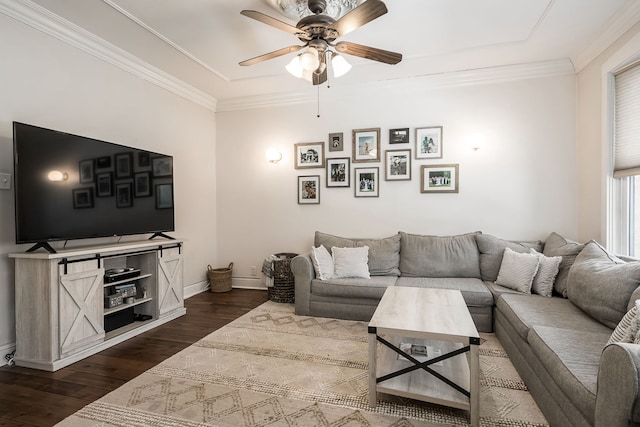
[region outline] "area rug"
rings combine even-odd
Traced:
[[[295,315],[293,305],[276,303],[269,301],[182,351],[59,423],[60,427],[93,426],[195,426],[385,426],[404,427],[469,426],[469,412],[386,395],[378,395],[378,406],[373,409],[368,406],[368,348],[367,323]],[[481,380],[481,426],[509,427],[513,426],[534,427],[548,425],[496,338],[491,334],[481,334],[483,342],[480,348]]]

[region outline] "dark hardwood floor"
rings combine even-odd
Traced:
[[[268,300],[267,291],[234,289],[230,292],[222,293],[204,292],[185,300],[186,315],[55,372],[49,372],[13,366],[0,367],[0,426],[51,426],[111,391],[212,332]]]

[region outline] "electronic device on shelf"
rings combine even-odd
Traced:
[[[120,281],[134,278],[140,276],[141,273],[139,269],[128,267],[130,268],[115,268],[109,269],[105,271],[104,280],[105,283],[111,283]]]

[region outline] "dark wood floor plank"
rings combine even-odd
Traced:
[[[203,292],[186,300],[187,314],[166,324],[103,351],[53,373],[15,366],[0,367],[0,427],[46,427],[51,426],[171,356],[268,300],[266,291],[234,289],[230,292],[222,293]]]

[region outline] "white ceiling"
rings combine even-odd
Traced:
[[[399,65],[389,65],[350,56],[346,58],[354,67],[348,75],[331,82],[333,86],[360,84],[500,66],[562,60],[571,60],[578,71],[604,47],[640,19],[638,0],[384,0],[390,12],[340,39],[402,53],[404,58]],[[295,37],[239,14],[242,9],[253,9],[294,25],[295,21],[281,15],[264,0],[30,0],[46,9],[209,96],[219,101],[277,94],[311,89],[309,83],[289,75],[283,68],[295,54],[290,54],[248,67],[238,66],[240,61],[288,46],[301,44]]]

